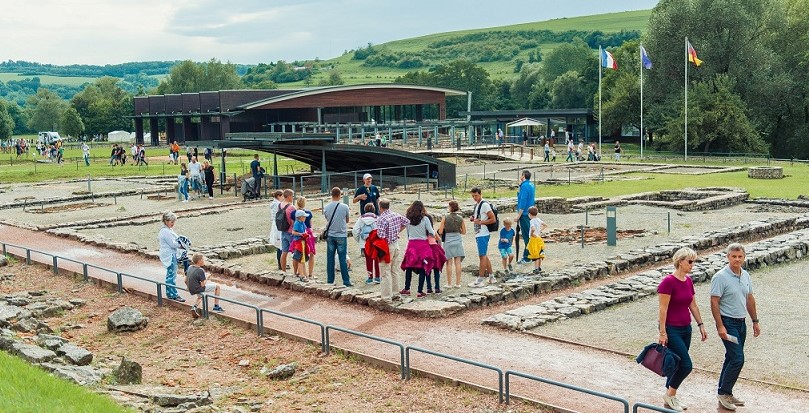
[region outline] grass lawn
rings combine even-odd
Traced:
[[[131,411],[123,408],[107,397],[93,393],[77,385],[57,378],[35,367],[29,365],[20,359],[0,351],[0,412],[9,413],[50,412],[85,412],[90,413],[101,412],[110,413]]]
[[[23,75],[16,73],[0,73],[0,81],[6,83],[9,81],[14,80],[18,81],[35,77],[40,78],[40,84],[44,86],[51,85],[56,85],[79,86],[85,83],[93,83],[98,78],[90,77],[74,77],[45,75]]]
[[[48,180],[96,177],[115,177],[139,175],[156,176],[179,174],[180,167],[168,164],[168,147],[146,147],[146,154],[150,165],[134,167],[128,150],[127,165],[114,167],[109,165],[110,144],[94,144],[91,150],[91,166],[85,166],[80,147],[75,145],[67,146],[64,154],[65,162],[62,167],[55,164],[34,162],[34,156],[17,160],[15,156],[8,154],[0,154],[0,183],[21,182],[39,182]],[[254,151],[240,150],[228,150],[226,170],[228,176],[249,174],[249,167]],[[293,171],[301,172],[310,170],[308,165],[286,158],[278,157],[278,169],[280,174],[286,174]],[[262,166],[272,174],[272,157],[266,153],[259,153]],[[213,163],[217,179],[220,171],[221,158],[215,155]],[[181,152],[180,162],[186,161],[185,153]]]
[[[802,164],[791,165],[787,162],[772,162],[771,166],[783,166],[785,178],[777,181],[747,178],[747,171],[693,175],[685,175],[650,173],[629,173],[621,176],[636,179],[631,181],[616,181],[579,183],[555,185],[539,185],[537,189],[537,197],[562,197],[567,198],[585,196],[596,196],[609,197],[650,191],[673,190],[694,187],[740,187],[747,190],[752,198],[772,198],[795,199],[800,195],[809,193],[809,166]],[[689,163],[692,165],[753,166],[749,164],[716,161],[707,163],[699,162]],[[498,190],[496,194],[486,196],[494,198],[507,198],[515,195],[513,190]],[[562,177],[562,171],[555,171],[555,177]],[[548,178],[546,171],[540,175],[540,179]]]

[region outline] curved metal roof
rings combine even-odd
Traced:
[[[443,93],[447,96],[465,96],[467,92],[454,89],[436,87],[402,84],[363,84],[359,85],[350,85],[330,86],[309,88],[304,90],[296,90],[284,95],[268,98],[253,102],[237,107],[244,110],[251,109],[268,104],[273,103],[310,96],[335,92],[363,90],[370,89],[405,89],[429,91]]]

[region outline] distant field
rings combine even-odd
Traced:
[[[563,18],[546,21],[433,34],[419,37],[394,41],[377,45],[392,51],[416,51],[424,49],[433,42],[469,34],[489,31],[550,30],[556,31],[579,30],[583,31],[598,30],[606,33],[635,30],[645,32],[652,10],[640,10],[570,18]],[[352,60],[353,52],[324,62],[326,66],[332,63],[346,84],[375,83],[388,83],[414,69],[399,69],[383,67],[362,67],[362,61]],[[477,63],[489,72],[492,79],[513,78],[517,76],[514,72],[514,61],[521,59],[528,62],[528,50],[524,50],[510,62]],[[540,48],[543,54],[547,54],[559,45],[558,43],[543,43]],[[305,87],[304,82],[281,84],[282,88]],[[320,79],[329,75],[325,73],[313,77],[312,84],[316,86]]]
[[[55,84],[71,86],[79,86],[85,83],[91,83],[97,78],[89,77],[66,77],[46,75],[22,75],[15,73],[0,73],[0,81],[5,83],[11,80],[21,80],[35,77],[39,77],[42,85],[55,85]]]

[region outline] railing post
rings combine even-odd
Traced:
[[[88,265],[89,264],[83,263],[83,278],[85,282],[89,280]]]
[[[55,254],[52,258],[53,265],[52,266],[53,271],[54,275],[58,275],[58,258]]]
[[[26,263],[27,265],[31,265],[31,253],[30,249],[26,249]]]
[[[261,310],[257,307],[255,307],[256,315],[256,325],[258,337],[263,335],[263,327]]]
[[[208,295],[203,293],[203,316],[205,319],[209,319],[209,308]]]
[[[2,246],[2,250],[3,256],[6,256],[7,254],[7,247],[5,243],[3,243]]]
[[[156,285],[157,295],[156,293],[158,307],[163,305],[162,287],[162,284],[159,283],[159,281]]]
[[[123,291],[123,280],[122,273],[118,272],[119,273],[116,273],[117,278],[117,282],[118,286],[117,285],[118,293],[122,293]]]

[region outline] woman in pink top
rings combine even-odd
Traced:
[[[662,279],[658,287],[659,303],[659,343],[666,346],[673,352],[679,356],[681,360],[677,369],[671,376],[667,377],[666,384],[667,391],[664,397],[665,406],[676,411],[683,411],[686,407],[676,397],[677,389],[692,370],[692,362],[688,352],[690,346],[692,333],[691,320],[692,314],[700,331],[702,341],[707,340],[707,335],[698,306],[694,297],[695,292],[692,280],[688,275],[697,257],[696,253],[688,247],[677,250],[672,258],[675,271]]]

